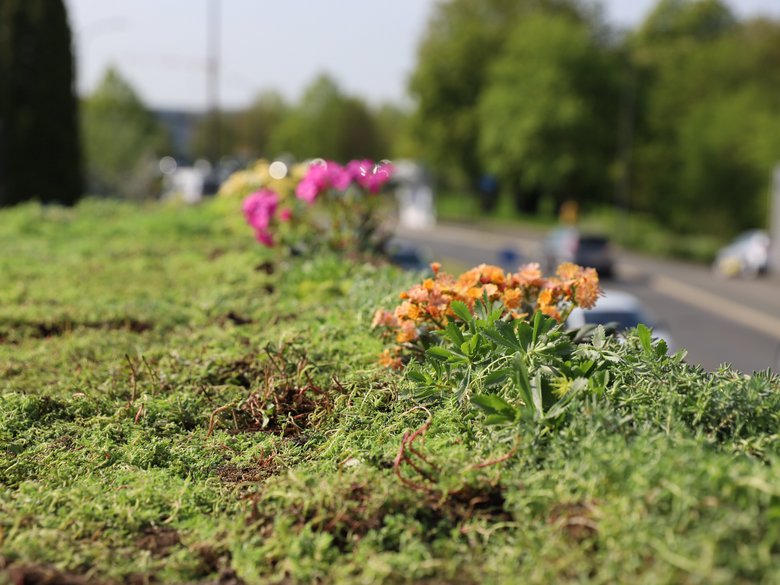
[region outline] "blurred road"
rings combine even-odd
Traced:
[[[678,348],[688,350],[687,361],[711,371],[723,364],[729,364],[746,374],[770,368],[780,372],[780,280],[776,277],[752,281],[724,280],[713,275],[706,267],[674,261],[656,259],[622,251],[617,254],[617,273],[614,279],[602,281],[603,288],[623,290],[640,298],[659,323],[669,330]],[[502,265],[501,257],[510,258],[509,250],[519,255],[507,269],[514,269],[518,263],[538,261],[544,232],[528,228],[483,227],[453,224],[440,224],[435,229],[419,230],[396,229],[396,236],[399,241],[420,247],[431,259],[441,261],[447,271],[456,272],[483,262]]]

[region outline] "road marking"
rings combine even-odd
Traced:
[[[776,339],[780,338],[780,319],[771,316],[739,304],[706,291],[663,276],[655,276],[651,282],[652,288],[661,293],[698,308],[709,312],[719,317],[753,329]]]

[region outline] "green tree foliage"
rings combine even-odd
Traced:
[[[660,43],[685,39],[703,40],[716,38],[725,32],[732,29],[736,23],[735,17],[727,5],[720,0],[660,0],[641,26],[637,34],[643,41]]]
[[[269,153],[269,146],[276,130],[282,122],[290,109],[284,99],[279,93],[270,91],[260,94],[246,110],[239,113],[235,116],[237,138],[239,151],[251,157],[270,157],[273,153]]]
[[[640,70],[640,101],[636,150],[634,204],[650,211],[678,230],[728,235],[743,229],[764,225],[766,216],[766,188],[771,168],[780,157],[780,112],[777,106],[777,93],[780,83],[777,66],[780,55],[780,25],[766,21],[739,24],[725,5],[717,0],[685,1],[662,0],[635,36],[633,51]]]
[[[491,65],[486,85],[479,99],[479,147],[484,166],[517,194],[520,210],[535,211],[540,195],[552,198],[556,205],[567,199],[596,201],[612,195],[606,172],[615,153],[615,116],[617,101],[615,62],[607,49],[597,43],[592,31],[584,22],[569,18],[540,13],[522,19],[512,31],[500,57]]]
[[[395,159],[404,158],[418,158],[420,154],[419,146],[411,130],[411,115],[408,110],[391,104],[384,104],[375,113],[376,120],[385,150],[383,158]]]
[[[477,107],[490,80],[491,65],[502,56],[507,40],[520,21],[540,12],[591,22],[596,22],[596,12],[588,10],[576,0],[451,0],[437,5],[426,34],[419,50],[417,66],[410,83],[410,91],[418,104],[411,124],[419,141],[421,156],[436,169],[471,189],[478,186],[487,170],[479,148],[485,117]],[[484,210],[496,205],[495,196],[482,196],[481,202]]]
[[[79,142],[78,105],[73,91],[74,67],[71,49],[71,34],[63,0],[1,0],[0,5],[0,156],[3,161],[0,171],[0,205],[9,205],[34,198],[73,205],[82,195],[81,159]]]
[[[95,193],[106,195],[118,195],[137,198],[156,194],[155,180],[157,159],[169,150],[168,138],[161,126],[127,81],[123,79],[116,69],[110,68],[93,94],[85,100],[83,110],[83,132],[90,190]]]
[[[272,151],[276,153],[289,153],[300,159],[318,157],[341,161],[361,157],[376,159],[385,157],[386,153],[378,125],[372,112],[362,100],[345,95],[334,80],[326,75],[321,75],[308,86],[299,102],[280,123],[270,143]]]

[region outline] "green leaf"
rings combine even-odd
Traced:
[[[453,301],[450,306],[457,316],[462,320],[467,323],[471,321],[473,317],[467,306],[463,302],[459,301]]]
[[[501,414],[492,414],[485,417],[485,424],[493,426],[497,425],[501,425],[510,423],[514,421],[516,417],[513,416],[511,417]]]
[[[665,357],[668,353],[668,345],[666,341],[662,339],[658,339],[656,342],[655,349],[656,357],[660,358]]]
[[[442,361],[446,360],[453,361],[463,361],[465,357],[454,352],[450,350],[443,348],[439,346],[434,346],[427,349],[426,351],[426,355],[434,359],[440,360]]]
[[[455,345],[459,346],[463,343],[464,339],[463,335],[458,326],[455,323],[451,322],[447,324],[447,325],[444,331],[447,338]]]
[[[517,338],[513,325],[504,321],[498,321],[494,324],[496,329],[505,341],[506,346],[514,350],[519,351],[524,350]]]
[[[533,329],[531,343],[535,344],[538,338],[541,323],[542,319],[542,313],[538,311],[534,314],[533,325]]]
[[[533,329],[528,323],[524,321],[520,321],[517,327],[517,336],[524,351],[528,349],[532,343],[533,339]]]
[[[425,384],[432,382],[432,378],[427,374],[416,368],[410,369],[406,372],[406,376],[413,381],[418,383]]]
[[[514,420],[516,413],[516,409],[503,399],[498,396],[490,394],[474,395],[470,401],[487,415],[497,415],[505,418],[509,420]]]
[[[512,361],[513,380],[517,389],[520,393],[522,400],[527,407],[532,407],[531,388],[527,369],[522,355],[518,352]]]
[[[594,348],[598,349],[602,349],[605,343],[606,337],[605,330],[602,325],[598,325],[594,330],[592,335],[591,342]]]
[[[537,374],[534,379],[533,383],[531,385],[531,397],[536,414],[541,417],[543,415],[544,411],[542,392],[542,385],[541,374]]]
[[[495,371],[486,376],[484,380],[484,384],[486,387],[490,387],[498,385],[503,383],[509,376],[512,371],[507,368],[503,368]]]
[[[637,334],[641,345],[644,351],[648,355],[653,355],[651,331],[646,325],[640,323],[636,328]]]

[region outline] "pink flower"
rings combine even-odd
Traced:
[[[242,208],[246,220],[248,224],[257,230],[265,230],[269,225],[278,205],[279,197],[274,191],[267,189],[263,189],[247,196],[243,202]]]
[[[367,176],[369,176],[373,170],[374,164],[371,160],[365,159],[363,160],[352,160],[347,165],[347,170],[351,176],[361,187],[366,188],[365,182]]]
[[[283,208],[279,210],[278,217],[281,222],[287,222],[291,220],[293,213],[291,209],[289,208]]]
[[[354,160],[347,164],[347,168],[354,179],[361,187],[373,194],[378,193],[381,189],[390,179],[392,175],[393,169],[392,165],[385,163],[380,163],[375,165],[371,160]]]
[[[352,182],[352,176],[349,171],[337,163],[330,161],[326,163],[330,185],[334,188],[340,190],[346,190]]]
[[[391,164],[387,163],[379,163],[374,169],[372,173],[368,178],[366,187],[368,191],[374,194],[378,193],[387,182],[391,179],[393,171],[394,170]]]
[[[342,166],[332,161],[321,161],[311,164],[304,179],[300,182],[296,188],[296,196],[301,199],[311,204],[315,201],[320,194],[328,189],[333,188],[340,190],[344,190],[348,188],[352,179],[352,175]]]
[[[256,240],[267,247],[272,247],[274,244],[273,235],[265,229],[256,229],[255,236]]]
[[[314,202],[322,190],[315,180],[311,179],[307,176],[296,186],[296,196],[300,199],[310,204]]]

